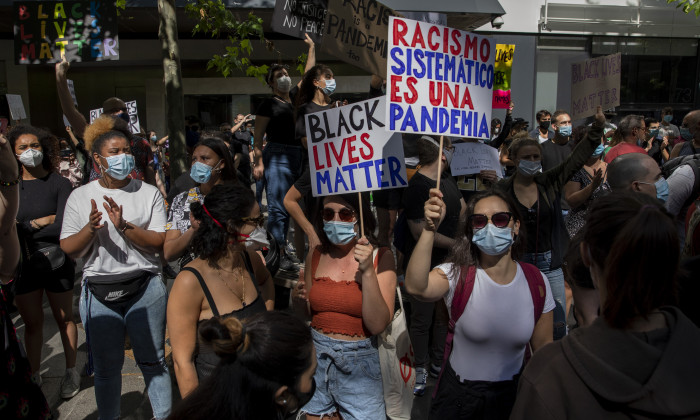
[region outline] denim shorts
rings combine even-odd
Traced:
[[[317,386],[314,396],[299,412],[319,416],[329,415],[337,411],[344,420],[385,420],[386,418],[378,350],[376,337],[355,341],[349,341],[330,338],[312,329],[312,334],[317,356],[318,364],[314,377]]]

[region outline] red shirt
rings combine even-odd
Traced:
[[[604,161],[609,164],[616,158],[621,155],[631,153],[638,153],[647,154],[646,150],[634,144],[623,142],[613,147],[609,151],[605,156]]]

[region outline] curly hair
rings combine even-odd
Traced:
[[[92,122],[85,130],[83,138],[85,142],[85,149],[99,154],[106,140],[116,137],[121,137],[126,139],[130,142],[132,135],[129,130],[128,123],[120,118],[113,116],[103,114]]]
[[[19,125],[14,127],[8,134],[8,138],[14,154],[16,141],[23,135],[31,135],[35,136],[41,145],[43,156],[42,167],[49,172],[54,172],[58,166],[60,159],[58,152],[58,141],[56,137],[47,130],[29,125]],[[21,175],[24,166],[17,160],[18,167]]]
[[[249,216],[256,202],[253,192],[239,183],[216,185],[204,199],[203,203],[195,202],[190,205],[190,211],[195,220],[201,222],[192,239],[192,246],[194,253],[207,262],[209,266],[218,269],[220,260],[227,255],[229,238],[237,233],[243,225],[241,218]]]
[[[323,75],[332,77],[333,74],[331,68],[322,64],[317,64],[307,71],[304,75],[297,95],[295,104],[297,109],[302,105],[311,101],[315,95],[317,88],[313,82],[318,79]]]

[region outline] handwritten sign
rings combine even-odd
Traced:
[[[116,9],[114,2],[102,1],[15,1],[13,5],[15,64],[32,64],[60,62],[63,56],[69,61],[89,61],[118,60],[119,56]]]
[[[453,144],[454,148],[454,154],[450,165],[452,176],[476,174],[483,170],[495,170],[499,178],[502,176],[502,169],[499,160],[498,150],[483,143],[469,142],[465,143],[459,143]]]
[[[327,4],[328,0],[278,0],[273,11],[271,26],[273,31],[302,39],[308,34],[316,44],[321,44],[324,27],[324,22],[327,11]]]
[[[571,84],[571,116],[572,120],[584,118],[595,114],[597,105],[601,105],[604,110],[620,105],[621,57],[620,53],[595,58],[579,63],[572,64]]]
[[[140,133],[140,126],[137,109],[136,100],[132,101],[126,102],[125,103],[127,107],[127,112],[129,116],[129,128],[132,134]],[[90,111],[90,123],[92,124],[99,116],[103,114],[103,108],[98,108]]]
[[[404,187],[408,185],[404,160],[402,139],[400,133],[392,133],[385,130],[384,116],[385,98],[375,98],[370,100],[306,115],[306,131],[309,144],[309,159],[313,196],[318,196]]]
[[[387,99],[386,118],[388,130],[394,131],[489,139],[494,73],[495,43],[492,39],[453,28],[400,18],[391,17],[389,21],[389,55],[387,61]]]
[[[6,94],[6,98],[12,119],[16,121],[27,118],[21,95],[10,94]]]
[[[346,62],[372,73],[385,77],[386,73],[387,50],[388,42],[387,36],[389,17],[398,15],[395,11],[377,1],[351,0],[330,0],[325,23],[324,38],[321,48],[322,52],[330,54]]]
[[[497,44],[496,47],[494,86],[493,91],[493,98],[492,109],[504,109],[508,108],[511,101],[511,77],[515,45],[513,44]]]

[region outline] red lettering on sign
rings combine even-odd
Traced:
[[[408,28],[405,22],[399,19],[394,19],[393,24],[394,22],[393,29],[393,38],[395,41],[396,45],[402,44],[404,46],[409,46],[404,38],[407,33]]]
[[[360,153],[363,159],[368,160],[372,158],[373,156],[373,148],[371,144],[368,140],[370,136],[369,135],[368,133],[363,133],[360,137],[361,142],[369,149],[369,152],[365,153],[364,148],[360,148]]]

